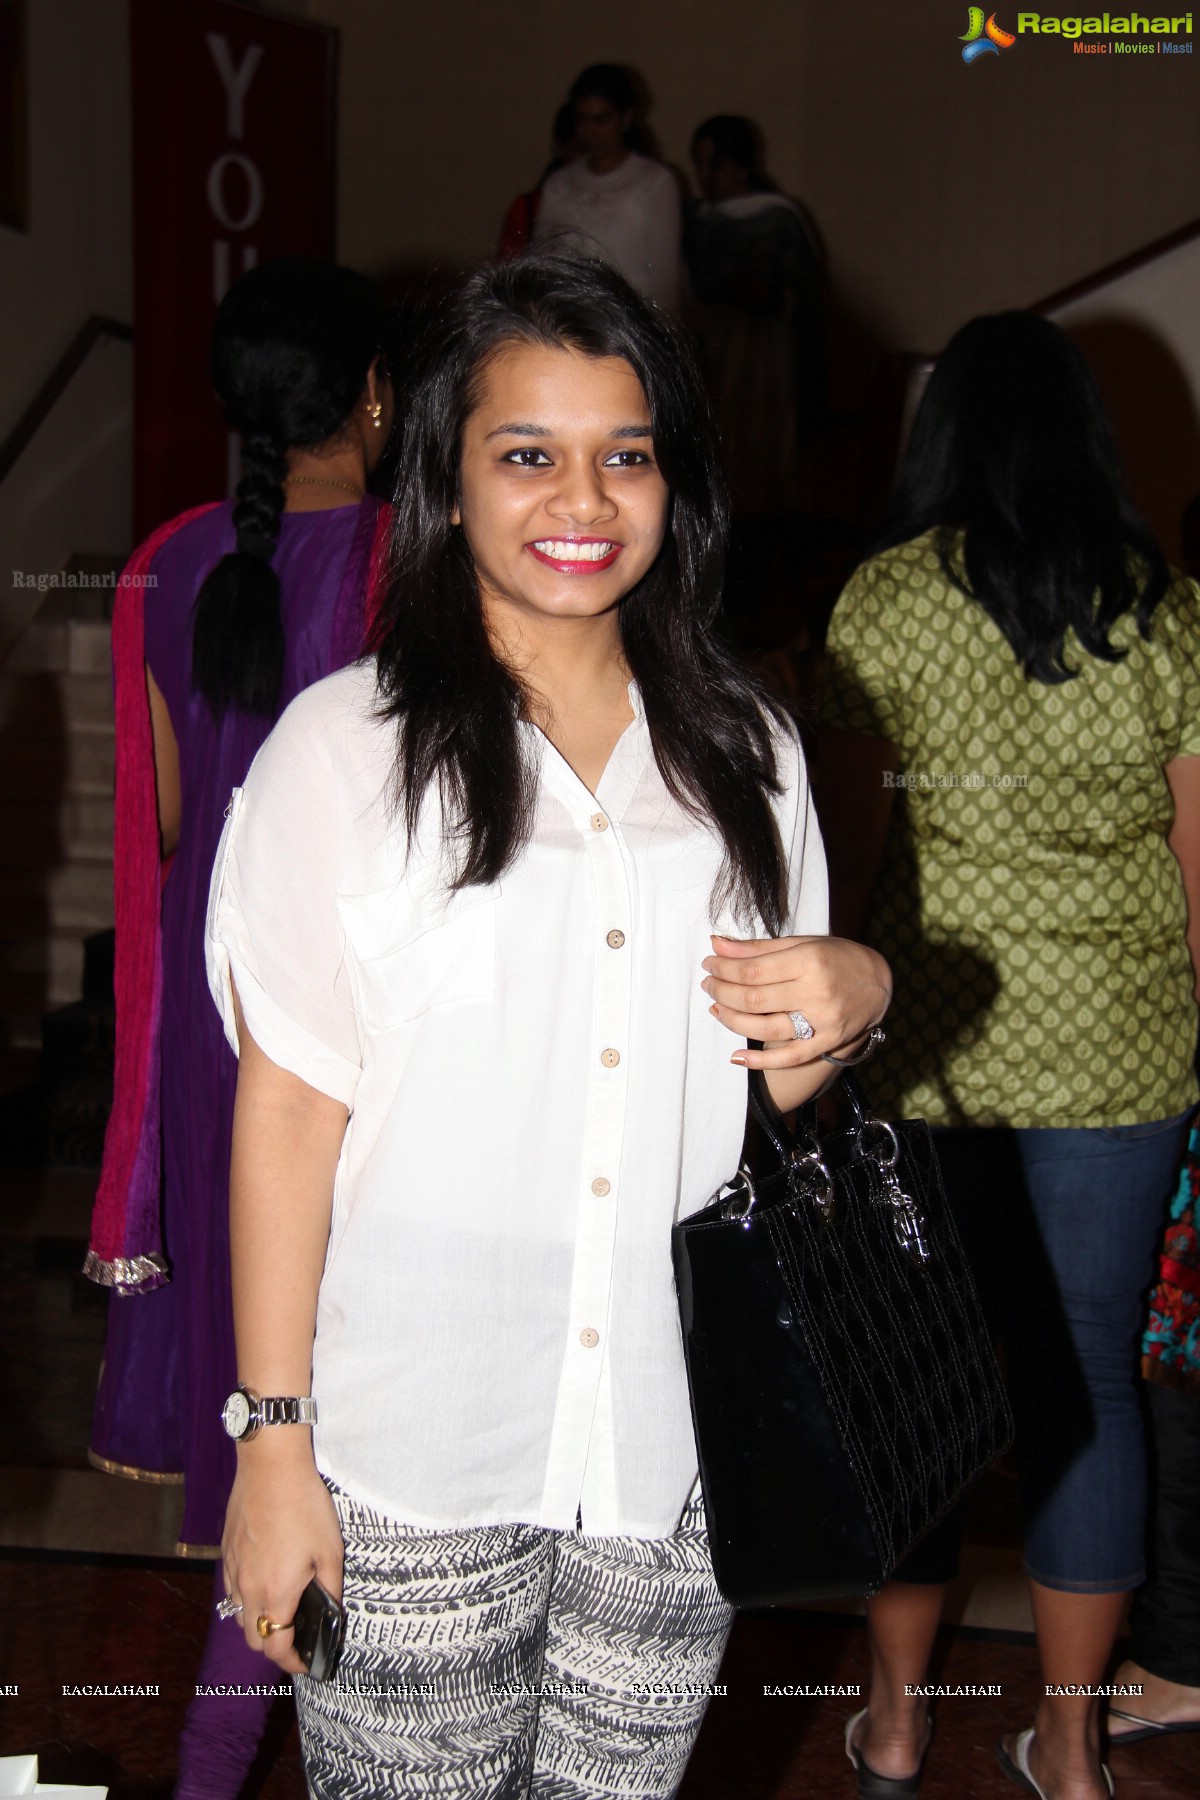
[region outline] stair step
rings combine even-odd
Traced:
[[[111,1007],[113,999],[114,932],[110,929],[83,938],[78,928],[69,927],[52,933],[0,941],[0,1017],[23,1024],[25,1036],[49,1009],[72,1006],[82,998],[93,1008]]]
[[[35,671],[111,675],[111,618],[115,587],[107,586],[98,588],[51,590],[7,660],[6,669],[17,674]],[[104,576],[114,583],[121,564],[115,558],[102,556],[97,558],[72,558],[67,570],[73,572],[79,563],[95,564],[78,572]]]
[[[27,1054],[40,1057],[41,1045],[41,1017],[36,1018],[0,1016],[0,1052],[7,1054],[11,1052]]]
[[[0,941],[0,968],[13,973],[47,972],[71,960],[77,961],[81,981],[83,974],[85,946],[79,935],[69,930],[60,930],[22,937],[10,937]]]
[[[106,621],[50,620],[39,615],[15,646],[5,665],[6,672],[15,675],[33,672],[53,673],[96,674],[109,678],[111,669],[111,627]]]
[[[128,559],[126,553],[111,552],[74,552],[65,560],[64,571],[71,576],[77,574],[103,578],[101,586],[53,589],[49,603],[65,615],[74,617],[91,616],[90,607],[98,608],[96,615],[111,619],[116,582]]]
[[[9,672],[8,667],[0,675],[0,727],[10,741],[61,742],[65,736],[77,733],[112,733],[114,728],[111,680],[106,673],[66,673],[50,671]]]
[[[43,868],[85,857],[94,860],[111,860],[113,835],[113,800],[109,794],[65,793],[55,807],[50,797],[38,799],[19,792],[0,793],[0,867]]]
[[[6,781],[11,791],[18,792],[26,798],[55,802],[64,794],[112,796],[114,784],[115,745],[112,733],[97,732],[69,733],[56,744],[49,755],[44,741],[10,739],[5,746]]]
[[[113,922],[112,861],[86,857],[45,870],[16,869],[6,873],[0,900],[0,939],[27,938],[57,927],[78,927],[80,936],[109,928]]]
[[[30,1087],[37,1082],[40,1074],[40,1049],[28,1049],[0,1047],[0,1098]]]
[[[84,991],[85,973],[85,947],[78,932],[73,931],[37,935],[0,942],[0,1013],[10,1017],[40,1017],[49,1007],[74,1003]]]
[[[81,1000],[47,1013],[42,1021],[42,1063],[44,1084],[49,1088],[77,1078],[91,1070],[110,1071],[115,1037],[115,1009],[110,1001],[107,1007],[99,1007],[90,1002]]]

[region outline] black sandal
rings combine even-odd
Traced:
[[[1139,1728],[1132,1731],[1114,1734],[1108,1733],[1108,1745],[1113,1748],[1123,1745],[1140,1742],[1165,1735],[1200,1732],[1200,1720],[1165,1722],[1149,1720],[1117,1708],[1109,1706],[1107,1717],[1130,1721]]]
[[[853,1743],[853,1734],[860,1721],[866,1717],[868,1709],[864,1707],[847,1722],[844,1741],[847,1756],[856,1770],[858,1800],[916,1800],[925,1758],[932,1735],[932,1719],[927,1722],[926,1742],[915,1772],[909,1776],[894,1778],[880,1775],[869,1766]]]

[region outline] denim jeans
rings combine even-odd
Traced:
[[[1124,1591],[1145,1579],[1146,1454],[1138,1376],[1140,1340],[1159,1238],[1180,1165],[1189,1114],[1145,1124],[1085,1129],[947,1129],[934,1132],[947,1192],[989,1321],[1000,1345],[1016,1423],[1015,1455],[1020,1476],[1027,1574],[1046,1587],[1083,1593]],[[953,1578],[963,1518],[961,1506],[922,1540],[896,1572],[897,1579],[932,1582]]]

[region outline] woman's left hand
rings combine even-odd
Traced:
[[[762,1040],[764,1049],[739,1048],[730,1059],[739,1065],[771,1071],[807,1071],[802,1079],[770,1081],[773,1098],[784,1111],[810,1097],[827,1078],[827,1066],[820,1063],[822,1055],[853,1056],[872,1027],[881,1021],[891,1000],[891,977],[887,963],[877,952],[849,940],[830,937],[788,937],[775,940],[741,940],[713,937],[714,952],[702,965],[707,973],[702,985],[714,1004],[709,1009],[722,1025],[739,1037]],[[814,1029],[812,1038],[797,1039],[790,1013],[799,1011]]]

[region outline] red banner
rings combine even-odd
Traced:
[[[258,262],[293,253],[328,258],[334,253],[336,31],[225,0],[132,0],[135,369],[134,382],[134,525],[139,539],[169,516],[230,490],[230,441],[208,376],[208,348],[216,307],[231,281]]]

